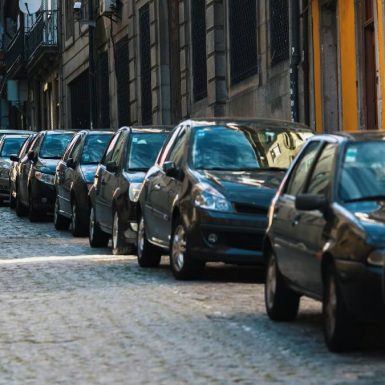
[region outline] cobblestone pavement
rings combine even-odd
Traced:
[[[158,385],[201,384],[385,384],[385,351],[382,343],[378,344],[373,336],[361,352],[334,356],[326,350],[322,336],[320,304],[309,300],[302,300],[298,321],[288,324],[268,321],[264,310],[262,285],[257,281],[261,273],[255,269],[210,265],[201,280],[193,282],[178,282],[173,279],[165,257],[160,268],[151,270],[139,269],[134,257],[114,257],[108,249],[91,250],[86,239],[75,239],[68,232],[55,232],[52,223],[31,224],[28,220],[17,218],[8,208],[2,207],[0,214],[0,384],[50,384],[154,384]]]

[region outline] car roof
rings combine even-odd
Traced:
[[[144,125],[142,126],[136,125],[132,126],[125,126],[120,128],[119,131],[126,130],[130,130],[135,133],[153,133],[170,132],[174,127],[175,126],[165,125]]]
[[[27,138],[32,135],[24,134],[6,134],[2,136],[1,140],[4,140],[8,138]]]
[[[35,132],[33,131],[22,130],[12,129],[0,129],[0,135],[9,134],[30,134]]]
[[[47,134],[51,135],[60,134],[75,134],[80,131],[68,130],[46,130],[38,132],[41,134]]]
[[[180,124],[189,125],[195,127],[207,126],[214,125],[223,125],[242,126],[246,126],[255,129],[282,128],[286,129],[295,130],[315,132],[306,125],[299,122],[294,122],[286,120],[263,118],[233,117],[222,117],[206,118],[203,117],[199,118],[192,118],[181,122]]]
[[[385,130],[377,130],[375,131],[363,131],[341,132],[337,132],[325,134],[320,134],[313,136],[311,140],[323,139],[330,140],[337,142],[361,142],[376,141],[385,140]]]
[[[82,130],[76,133],[77,134],[95,135],[98,134],[114,134],[114,131],[110,130]]]

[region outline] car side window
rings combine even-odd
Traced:
[[[34,140],[32,144],[31,143],[30,151],[36,151],[36,153],[39,149],[42,141],[44,137],[44,135],[38,135]]]
[[[76,134],[73,139],[71,141],[67,147],[67,148],[63,156],[63,160],[65,161],[69,159],[69,158],[73,156],[71,156],[72,150],[77,142],[78,142],[79,138],[78,134],[77,136]]]
[[[124,152],[127,135],[124,135],[124,133],[122,133],[119,138],[115,146],[111,159],[111,161],[115,162],[118,166],[121,162],[121,157],[123,152]]]
[[[106,165],[111,159],[114,149],[116,143],[120,136],[122,135],[120,131],[119,133],[116,133],[112,138],[109,144],[101,162],[104,165]]]
[[[180,133],[167,157],[167,160],[170,161],[174,162],[176,166],[180,166],[181,165],[184,153],[184,146],[186,142],[187,134],[187,133],[186,129],[183,129]]]
[[[82,142],[82,136],[79,136],[78,140],[74,146],[70,154],[70,158],[75,159],[73,160],[77,161],[79,157],[81,152],[83,140]]]
[[[297,162],[294,169],[289,178],[286,189],[285,193],[291,195],[296,195],[302,193],[304,190],[306,181],[313,164],[316,157],[321,144],[321,142],[317,141],[311,141],[304,150],[304,151],[301,155],[301,157]]]
[[[162,147],[159,154],[156,163],[161,166],[164,162],[175,142],[175,138],[178,136],[182,126],[178,126],[171,132],[168,138]]]
[[[312,194],[318,194],[327,195],[330,190],[332,179],[333,166],[336,152],[337,150],[337,144],[328,143],[323,149],[319,157],[318,158],[315,166],[307,189],[307,193]]]

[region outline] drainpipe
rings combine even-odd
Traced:
[[[96,120],[96,86],[95,71],[94,48],[94,33],[96,25],[94,14],[94,5],[93,0],[88,0],[89,22],[88,21],[89,31],[89,92],[89,97],[90,119],[90,128],[91,130],[95,128]]]
[[[304,122],[308,125],[310,125],[310,87],[309,64],[309,11],[309,0],[303,0],[302,8],[303,30],[302,38],[303,54],[303,65],[304,99]]]
[[[300,62],[300,17],[299,0],[290,0],[290,15],[291,37],[291,47],[290,70],[290,91],[291,113],[291,120],[295,122],[299,121],[298,82],[298,66]]]

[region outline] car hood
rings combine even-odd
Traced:
[[[93,183],[94,178],[98,165],[94,164],[92,165],[81,165],[80,168],[84,178],[87,184]]]
[[[205,170],[203,171],[195,171],[201,183],[206,181],[231,201],[236,202],[258,205],[268,207],[285,174],[285,171],[271,171],[267,170],[255,171],[212,171]]]
[[[42,159],[40,158],[36,166],[36,169],[44,173],[51,174],[55,174],[56,168],[57,165],[60,160],[58,159]]]

